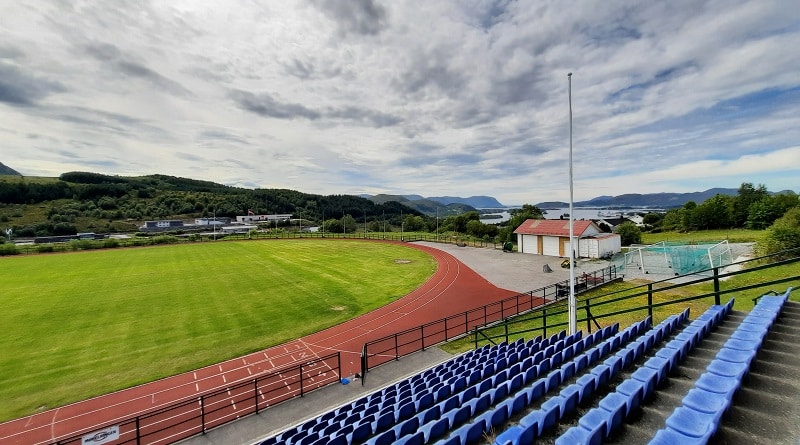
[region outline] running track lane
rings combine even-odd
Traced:
[[[261,374],[291,365],[302,363],[333,352],[340,351],[343,377],[360,371],[360,352],[365,342],[507,298],[517,293],[496,287],[448,253],[427,246],[387,241],[377,241],[409,246],[426,252],[434,257],[438,264],[437,270],[420,288],[389,304],[354,319],[299,339],[242,357],[113,393],[97,397],[0,424],[0,444],[49,444],[57,439],[90,432],[105,426],[218,389],[222,389],[239,382],[251,380]],[[295,392],[299,389],[287,387],[287,392]]]

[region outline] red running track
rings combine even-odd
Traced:
[[[261,374],[295,364],[302,363],[333,352],[340,352],[343,377],[360,371],[360,355],[362,346],[366,342],[451,315],[498,301],[517,293],[496,287],[448,253],[430,247],[402,243],[402,245],[425,251],[434,257],[438,264],[437,270],[421,287],[388,305],[354,319],[299,339],[239,358],[113,393],[97,397],[0,424],[0,444],[44,444],[86,432],[192,398],[216,389],[222,389],[236,383],[251,380]]]

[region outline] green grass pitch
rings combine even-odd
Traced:
[[[437,269],[433,257],[412,248],[381,243],[337,240],[271,240],[209,243],[0,258],[0,421],[6,420],[193,369],[275,345],[332,326],[386,304],[417,288]]]

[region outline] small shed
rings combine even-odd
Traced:
[[[528,219],[513,232],[518,235],[518,252],[563,257],[568,256],[570,242],[569,237],[569,220],[546,220]],[[581,257],[598,258],[606,253],[611,245],[621,246],[618,234],[604,234],[594,222],[587,220],[575,220],[573,224],[573,232],[575,243],[575,257]]]

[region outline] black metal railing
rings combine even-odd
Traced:
[[[377,339],[366,342],[362,348],[361,363],[362,386],[369,369],[440,343],[468,334],[478,327],[491,325],[507,318],[528,312],[549,304],[566,299],[568,295],[569,279],[499,301],[431,322]],[[591,273],[586,273],[576,277],[576,292],[582,292],[602,285],[617,279],[616,267],[612,265]]]
[[[85,436],[109,430],[116,430],[120,437],[113,444],[169,444],[207,431],[250,414],[257,414],[264,409],[339,381],[341,377],[341,361],[340,352],[331,354],[286,367],[227,387],[212,391],[144,413],[122,419],[116,422],[96,426],[79,434],[57,440],[50,444],[63,445],[84,443]]]
[[[600,327],[598,320],[635,312],[646,313],[652,317],[654,309],[705,299],[712,300],[711,304],[720,304],[724,295],[770,286],[800,281],[800,275],[791,275],[777,279],[765,280],[728,289],[721,289],[721,281],[726,278],[746,274],[756,274],[760,271],[799,262],[800,256],[788,259],[727,272],[722,271],[726,266],[717,267],[696,273],[698,278],[676,284],[668,283],[670,279],[650,283],[581,300],[578,304],[577,325],[585,323],[588,332]],[[562,329],[570,324],[567,319],[568,309],[562,300],[561,302],[538,309],[524,316],[513,319],[506,319],[490,327],[475,327],[472,332],[475,348],[483,341],[493,343],[503,341],[507,342],[513,337],[526,336],[532,333],[547,336],[547,332]],[[689,286],[709,282],[713,283],[713,291],[684,297],[673,298],[666,301],[655,302],[655,295]],[[760,262],[768,257],[763,257],[738,263]],[[631,307],[619,309],[626,305]]]

